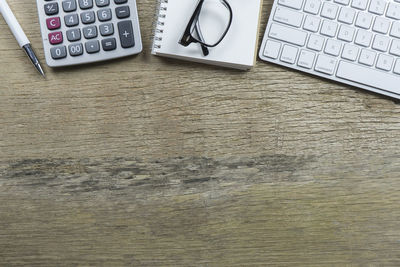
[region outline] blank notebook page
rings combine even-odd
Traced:
[[[261,4],[261,0],[227,0],[233,9],[233,17],[232,24],[226,36],[218,46],[209,49],[210,53],[207,57],[203,55],[199,44],[193,43],[187,47],[184,47],[178,43],[182,36],[189,20],[198,2],[197,0],[169,0],[167,8],[163,35],[162,36],[161,47],[155,51],[157,55],[162,55],[194,61],[243,69],[248,69],[253,66],[255,59],[255,52],[258,33],[258,27]]]

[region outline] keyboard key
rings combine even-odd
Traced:
[[[380,54],[378,57],[378,59],[376,65],[377,68],[382,70],[389,71],[391,70],[393,62],[394,61],[393,57],[384,54]]]
[[[297,65],[304,68],[311,69],[313,65],[315,57],[315,53],[306,50],[302,50],[300,53]]]
[[[97,15],[99,20],[100,21],[102,22],[107,21],[112,19],[112,16],[111,9],[107,8],[109,9],[102,9],[97,11]]]
[[[384,12],[386,5],[386,1],[384,0],[371,0],[370,6],[369,8],[369,12],[379,15],[382,15]]]
[[[85,12],[81,13],[81,17],[82,23],[87,24],[94,23],[95,21],[95,15],[94,11],[87,11],[89,12]]]
[[[119,7],[115,9],[116,14],[117,18],[121,19],[124,18],[128,18],[130,15],[130,11],[129,6],[121,6],[123,7]]]
[[[338,6],[330,3],[329,2],[325,2],[322,9],[321,13],[321,17],[324,17],[330,19],[335,19],[338,11]]]
[[[102,40],[102,46],[104,51],[111,51],[116,49],[116,39],[114,38],[110,38]]]
[[[79,23],[79,18],[77,14],[72,14],[70,15],[66,15],[64,18],[65,25],[69,27],[77,26]]]
[[[374,65],[376,54],[377,53],[371,50],[363,49],[362,50],[360,54],[359,61],[360,63],[365,65],[370,66]]]
[[[60,47],[55,47],[50,49],[51,57],[56,60],[59,59],[65,58],[67,56],[66,47],[64,46],[58,46]]]
[[[58,5],[58,3],[52,2],[54,3],[49,3],[44,5],[45,14],[48,15],[54,15],[58,14],[59,10]]]
[[[101,35],[104,36],[108,36],[113,34],[114,32],[114,28],[112,23],[107,23],[109,24],[102,24],[99,26],[100,32]]]
[[[280,52],[281,44],[278,42],[276,42],[271,40],[267,40],[263,55],[266,57],[272,58],[274,59],[278,58],[279,52]]]
[[[100,47],[99,42],[98,40],[95,40],[91,41],[85,43],[86,52],[90,54],[99,52],[100,51]]]
[[[390,25],[390,21],[388,19],[381,17],[376,17],[372,30],[376,32],[386,34],[388,32]]]
[[[278,4],[279,3],[281,5],[289,7],[296,9],[301,9],[303,2],[303,0],[279,0]]]
[[[338,39],[345,41],[350,42],[353,40],[355,30],[354,27],[349,26],[345,25],[342,25],[340,28],[338,36]]]
[[[314,14],[314,15],[318,14],[321,6],[321,1],[319,0],[307,0],[304,7],[304,11],[308,13]]]
[[[373,17],[374,16],[369,13],[363,12],[359,12],[357,16],[357,17],[355,25],[358,27],[365,29],[369,29],[371,25]]]
[[[389,3],[388,8],[386,14],[387,17],[398,20],[400,19],[400,5],[395,3]]]
[[[128,21],[123,21],[118,23],[119,37],[120,37],[121,45],[124,49],[125,48],[133,47],[135,43],[133,32],[132,23],[130,20],[126,20]]]
[[[358,30],[355,40],[355,43],[362,46],[367,47],[369,47],[371,43],[373,34],[371,32],[363,30]]]
[[[64,12],[69,12],[76,11],[77,7],[76,2],[76,0],[66,0],[62,2],[62,5]]]
[[[323,47],[325,39],[319,35],[313,34],[311,34],[307,44],[307,48],[317,51],[321,51]]]
[[[376,35],[373,42],[372,48],[379,51],[386,52],[389,44],[389,38],[385,36],[380,35]]]
[[[400,76],[400,59],[397,59],[394,67],[393,71],[395,74],[399,74]]]
[[[301,24],[303,19],[303,14],[294,10],[278,6],[276,9],[273,20],[279,22],[289,25],[297,27],[300,27]]]
[[[50,30],[54,30],[60,28],[61,26],[61,22],[60,17],[52,17],[54,18],[50,18],[46,19],[47,28]]]
[[[400,40],[394,39],[393,38],[392,42],[389,52],[391,54],[396,56],[400,56]]]
[[[83,46],[80,42],[79,44],[72,44],[68,46],[69,54],[72,56],[78,56],[83,54]]]
[[[297,56],[298,50],[298,48],[292,46],[286,45],[284,45],[283,48],[282,53],[280,59],[282,61],[290,64],[294,64]]]
[[[70,29],[72,30],[68,30],[67,29],[66,34],[68,41],[72,42],[77,41],[81,39],[81,33],[80,29]]]
[[[117,4],[123,4],[127,3],[128,0],[115,0],[113,1]]]
[[[393,92],[393,93],[400,94],[400,87],[398,86],[399,82],[399,78],[388,73],[377,70],[352,63],[344,61],[340,61],[338,67],[336,75],[341,78],[361,84],[368,85],[380,89]]]
[[[326,74],[331,75],[334,73],[337,61],[335,58],[323,55],[319,55],[317,59],[315,67],[315,71],[317,71]]]
[[[97,32],[97,27],[95,26],[90,26],[83,28],[83,34],[86,39],[91,39],[97,37],[98,33]]]
[[[335,56],[338,56],[340,52],[341,46],[342,45],[340,41],[335,40],[331,39],[328,39],[325,46],[324,52],[327,54]]]
[[[93,7],[93,0],[77,0],[79,1],[79,5],[81,9],[88,9]]]
[[[367,8],[368,0],[353,0],[351,6],[357,9],[364,10]]]
[[[296,29],[273,23],[270,28],[269,35],[269,37],[283,41],[293,44],[301,46],[304,46],[306,41],[307,33]]]
[[[336,35],[338,24],[335,22],[330,21],[326,20],[324,20],[322,24],[322,26],[320,32],[323,36],[324,35],[331,37],[334,37]]]
[[[355,14],[356,13],[353,8],[342,7],[339,14],[338,21],[341,22],[348,24],[352,24],[354,20]]]
[[[358,47],[350,44],[345,44],[345,45],[342,52],[342,58],[353,61],[355,61],[358,55],[359,49]]]
[[[303,29],[314,32],[317,32],[319,28],[320,24],[320,19],[317,17],[312,16],[308,15],[307,14],[303,27]]]
[[[63,42],[63,36],[61,31],[56,31],[58,32],[52,32],[48,34],[48,39],[50,43],[50,44],[54,45],[59,44]]]
[[[110,0],[97,0],[95,1],[97,6],[100,7],[104,7],[109,5],[110,4]]]
[[[390,36],[391,36],[395,37],[400,38],[400,22],[398,21],[396,21],[392,23],[392,27],[390,31]]]

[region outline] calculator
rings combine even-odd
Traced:
[[[102,61],[137,54],[142,51],[142,45],[136,4],[136,0],[37,0],[37,4],[46,62],[49,67],[58,67]]]

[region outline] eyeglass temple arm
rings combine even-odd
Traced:
[[[203,42],[205,42],[204,38],[202,34],[201,29],[199,25],[199,21],[198,20],[195,26],[195,28],[197,35],[198,35],[200,40]],[[201,48],[204,56],[208,56],[209,54],[209,49],[204,45],[200,43]]]

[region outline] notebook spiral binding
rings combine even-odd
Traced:
[[[164,29],[164,25],[165,21],[168,2],[168,0],[157,0],[157,5],[156,16],[153,29],[153,38],[152,53],[156,52],[154,51],[161,48],[162,34],[163,36]]]

